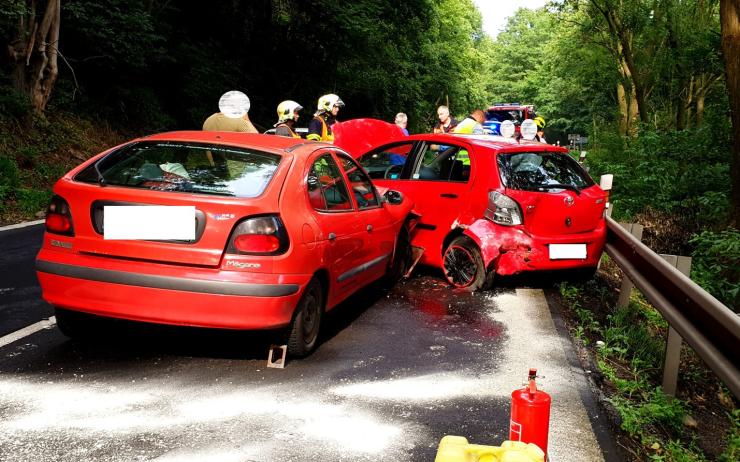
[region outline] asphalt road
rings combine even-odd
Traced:
[[[53,315],[53,311],[41,298],[41,292],[36,278],[34,262],[42,241],[44,229],[43,223],[23,228],[0,231],[0,337],[8,334],[42,319]]]
[[[506,288],[478,294],[454,292],[434,274],[416,275],[387,293],[376,289],[364,290],[329,314],[318,350],[307,359],[289,362],[284,370],[265,368],[271,336],[262,334],[148,326],[125,322],[103,323],[95,327],[100,337],[83,343],[69,341],[53,325],[0,349],[0,461],[118,461],[141,460],[174,461],[332,461],[336,460],[433,461],[440,438],[446,434],[463,435],[473,443],[498,445],[508,437],[510,392],[522,385],[529,367],[538,367],[545,377],[540,384],[553,396],[549,456],[556,461],[601,461],[605,436],[591,427],[599,418],[596,409],[587,410],[588,398],[582,371],[568,361],[568,342],[556,328],[542,290]],[[32,263],[42,233],[36,228],[0,232],[2,287],[13,289],[0,292],[0,325],[4,334],[49,316],[52,310],[40,300]]]

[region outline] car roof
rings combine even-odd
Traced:
[[[232,146],[247,148],[255,148],[274,152],[289,153],[297,146],[307,143],[306,140],[270,135],[236,132],[194,131],[175,131],[171,132],[160,133],[140,138],[134,141],[180,141],[201,142],[219,144],[226,144]],[[320,143],[310,142],[318,147]]]
[[[516,151],[543,151],[568,152],[567,148],[534,141],[524,140],[518,141],[512,138],[495,135],[448,134],[419,134],[395,140],[395,142],[401,142],[405,140],[420,140],[432,142],[447,143],[453,143],[462,139],[476,145],[480,145],[497,150]]]

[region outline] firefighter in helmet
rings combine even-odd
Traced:
[[[299,112],[304,108],[295,101],[287,100],[280,103],[277,107],[278,122],[275,125],[275,135],[296,138],[302,138],[295,130],[295,125],[300,116]]]
[[[319,98],[318,103],[317,111],[309,124],[307,139],[315,141],[333,142],[334,138],[331,128],[336,121],[336,117],[339,111],[344,105],[343,101],[335,94],[328,94]]]
[[[537,127],[537,131],[534,140],[544,143],[548,143],[547,142],[544,135],[544,128],[546,124],[545,119],[541,116],[537,115],[534,119],[534,121]]]

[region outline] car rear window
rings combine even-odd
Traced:
[[[577,162],[565,153],[541,152],[507,153],[498,154],[498,163],[502,182],[506,187],[514,189],[536,191],[550,191],[566,189],[579,190],[595,185],[593,181]]]
[[[280,162],[282,156],[261,151],[237,147],[196,143],[162,141],[133,143],[111,153],[82,171],[74,178],[77,181],[156,190],[208,194],[246,198],[259,196],[267,186]]]

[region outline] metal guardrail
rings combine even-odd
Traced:
[[[740,399],[740,317],[638,240],[614,220],[607,216],[607,234],[606,251],[648,300],[725,384],[736,397]]]

